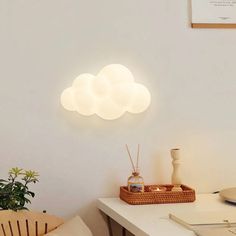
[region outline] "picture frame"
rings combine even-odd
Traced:
[[[194,28],[236,28],[236,0],[191,0],[191,6],[192,16],[191,27]]]

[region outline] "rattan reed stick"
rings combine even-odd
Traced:
[[[138,172],[139,164],[139,158],[140,148],[140,144],[138,144],[137,158],[136,165],[136,172]]]
[[[135,166],[132,159],[129,149],[127,143],[126,145],[126,149],[128,153],[130,159],[133,169],[134,173],[135,171]]]

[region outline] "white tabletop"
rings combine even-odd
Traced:
[[[224,202],[219,198],[218,194],[200,194],[196,196],[196,201],[192,203],[164,204],[140,205],[130,205],[123,201],[118,198],[102,198],[98,199],[98,208],[132,233],[137,236],[194,236],[195,234],[191,231],[176,223],[169,219],[169,213],[172,213],[185,210],[188,211],[219,211],[223,210],[232,209],[232,206]]]

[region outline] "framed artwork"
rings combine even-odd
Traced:
[[[191,0],[192,16],[192,20],[191,24],[192,28],[236,28],[236,0]]]

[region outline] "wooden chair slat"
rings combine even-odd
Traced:
[[[35,232],[36,236],[38,236],[38,222],[36,220],[35,225]]]
[[[4,236],[6,236],[6,232],[5,231],[4,226],[5,225],[1,224],[2,231]]]
[[[19,220],[17,220],[17,224],[18,232],[19,236],[21,236],[21,232]]]
[[[29,236],[29,226],[27,218],[26,220],[26,228],[27,236]]]
[[[12,235],[11,232],[9,225],[9,222],[7,221],[3,222],[2,223],[4,231],[5,234],[3,235],[7,236],[11,236]]]
[[[48,225],[49,224],[45,223],[45,229],[44,234],[47,234],[48,232]]]
[[[45,234],[44,231],[45,233],[45,223],[41,223],[39,224],[38,222],[38,236],[41,236]]]
[[[8,221],[10,231],[11,235],[11,236],[15,236],[13,234],[12,226],[11,225],[11,221]]]
[[[35,231],[35,219],[27,219],[28,221],[28,228],[29,236],[36,236]]]

